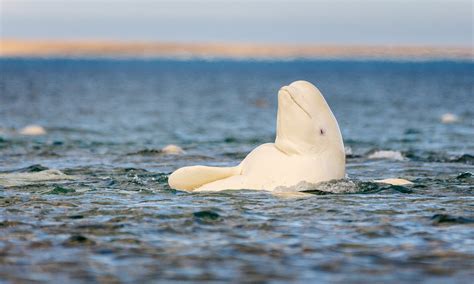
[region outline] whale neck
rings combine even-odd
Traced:
[[[277,149],[284,153],[288,155],[303,154],[307,154],[316,153],[315,149],[317,149],[313,146],[305,143],[298,142],[300,143],[295,143],[288,139],[281,137],[283,136],[277,134],[274,144]]]

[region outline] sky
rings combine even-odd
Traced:
[[[272,1],[266,0],[222,0],[218,1],[200,0],[177,0],[171,1],[153,0],[0,0],[0,34],[2,38],[17,39],[84,39],[127,40],[178,42],[223,42],[309,44],[405,45],[458,46],[473,46],[473,0],[468,0],[331,0],[311,1],[289,0]]]

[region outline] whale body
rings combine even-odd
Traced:
[[[297,81],[281,88],[278,93],[277,129],[275,142],[263,144],[251,151],[241,163],[234,167],[223,167],[193,166],[180,168],[171,174],[168,181],[171,188],[179,190],[201,192],[241,189],[273,191],[276,187],[289,187],[294,186],[301,182],[316,183],[337,179],[343,179],[345,175],[345,152],[342,136],[336,119],[320,91],[312,84],[306,81]]]

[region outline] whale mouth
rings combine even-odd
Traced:
[[[287,88],[289,87],[285,86],[281,88],[280,91],[283,91],[287,93],[290,98],[297,106],[298,107],[310,118],[312,118],[312,117],[308,111],[298,102]]]

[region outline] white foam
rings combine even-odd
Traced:
[[[333,180],[325,182],[318,183],[316,184],[310,183],[303,181],[294,186],[288,187],[278,187],[271,192],[276,193],[289,193],[293,192],[298,193],[303,193],[306,191],[316,191],[332,193],[340,194],[341,193],[355,193],[359,191],[356,183],[350,180],[346,179],[340,180]]]
[[[344,146],[346,147],[344,148],[346,156],[349,155],[349,156],[353,154],[352,148],[348,146]]]
[[[402,153],[398,151],[386,150],[381,150],[373,153],[368,156],[369,159],[386,159],[402,161],[407,159],[402,155]]]
[[[52,169],[37,172],[15,173],[6,173],[0,174],[0,186],[8,187],[21,186],[29,185],[41,182],[51,182],[56,181],[71,180],[75,178],[65,174],[58,170]]]

